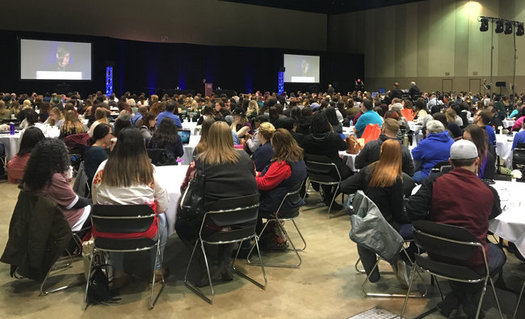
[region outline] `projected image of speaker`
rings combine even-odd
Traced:
[[[20,39],[20,78],[23,80],[91,80],[92,66],[92,43],[41,40],[25,39]]]
[[[293,83],[320,83],[320,56],[298,55],[284,54],[284,82]]]

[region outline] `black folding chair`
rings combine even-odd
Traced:
[[[525,168],[525,143],[518,143],[514,150],[513,151],[512,165],[514,169],[521,169]]]
[[[92,209],[92,226],[98,233],[110,233],[114,235],[146,232],[156,220],[156,215],[152,208],[146,205],[94,205]],[[160,254],[160,238],[152,239],[147,237],[129,238],[114,238],[94,236],[94,247],[90,257],[91,260],[88,274],[88,278],[85,291],[85,306],[87,309],[88,303],[88,289],[93,263],[93,257],[96,252],[132,253],[151,250],[155,249],[155,262],[153,266],[151,286],[151,292],[149,308],[151,310],[154,306],[163,290],[165,285],[163,277],[161,280],[161,287],[156,296],[154,295],[155,283],[155,273],[154,269]]]
[[[301,182],[296,185],[284,196],[275,212],[273,212],[272,216],[264,217],[266,221],[261,231],[258,235],[259,239],[262,236],[270,222],[276,223],[281,230],[285,237],[292,247],[292,248],[298,259],[298,264],[293,265],[274,263],[265,263],[265,267],[299,268],[302,261],[299,251],[304,251],[306,248],[306,242],[295,221],[295,218],[299,216],[300,207],[295,208],[292,212],[287,213],[286,217],[280,215],[279,213],[285,201],[289,200],[300,199],[300,192],[302,188],[303,182]],[[299,249],[296,248],[288,233],[284,227],[284,223],[287,221],[291,221],[295,228],[303,243],[303,247]],[[252,246],[247,256],[248,263],[251,263],[250,257],[255,246]]]
[[[236,253],[236,259],[239,252],[243,241],[254,239],[258,252],[261,269],[264,279],[264,285],[253,279],[233,265],[234,272],[250,281],[261,289],[265,289],[267,282],[266,275],[259,248],[256,230],[259,202],[259,197],[257,193],[254,195],[244,196],[219,200],[206,212],[202,221],[198,237],[193,248],[190,259],[187,266],[184,281],[185,285],[204,300],[212,305],[215,293],[211,277],[211,274],[204,244],[208,244],[215,245],[239,243],[239,248]],[[208,298],[201,290],[188,280],[188,275],[196,250],[199,245],[203,255],[212,297]],[[210,234],[207,230],[207,224],[212,224],[223,229],[220,231],[214,232]]]
[[[320,185],[326,185],[332,187],[332,190],[335,185],[335,189],[328,208],[328,214],[329,218],[336,217],[330,214],[333,203],[339,192],[339,186],[342,180],[342,177],[336,164],[330,160],[327,156],[308,154],[305,157],[305,162],[308,176],[306,182],[306,187],[304,196],[305,198],[311,183],[316,183]],[[343,201],[344,203],[344,196]]]
[[[500,317],[503,318],[498,298],[495,289],[494,284],[489,272],[487,256],[484,247],[474,235],[465,229],[461,227],[433,222],[431,221],[421,220],[413,222],[414,230],[414,235],[416,242],[428,255],[416,255],[411,274],[408,293],[410,292],[415,275],[421,270],[428,272],[432,276],[448,280],[472,284],[477,283],[483,283],[483,287],[481,293],[477,309],[476,318],[478,317],[486,290],[487,282],[490,282],[494,294]],[[467,262],[472,256],[481,251],[484,264],[483,274],[475,271],[470,267],[461,265],[457,262]],[[405,299],[401,315],[402,319],[408,303],[408,298]],[[439,260],[431,256],[437,256],[452,261],[447,262]],[[440,288],[437,284],[442,300],[444,299]]]

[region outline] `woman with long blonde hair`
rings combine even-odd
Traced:
[[[76,112],[72,110],[69,110],[65,112],[64,117],[64,121],[62,126],[60,130],[60,138],[63,138],[69,135],[85,133],[85,129],[84,126],[81,121],[80,121]]]
[[[245,151],[234,149],[232,133],[228,123],[221,121],[217,121],[211,125],[207,139],[207,147],[196,157],[195,166],[197,174],[202,173],[204,177],[204,210],[212,207],[217,201],[236,197],[253,195],[258,194],[253,163]],[[186,216],[178,215],[175,228],[180,238],[184,241],[193,243],[198,236],[204,213],[199,215],[193,214]],[[232,258],[233,244],[219,245],[217,252],[217,267],[212,268],[212,280],[232,280]],[[203,232],[210,233],[221,231],[222,227],[207,223]],[[202,278],[196,284],[201,286],[208,285],[208,277],[204,272]]]
[[[358,190],[363,190],[366,196],[368,197],[377,205],[386,221],[405,237],[409,237],[411,232],[411,226],[404,210],[403,200],[402,156],[401,145],[397,140],[391,139],[384,141],[381,147],[381,152],[379,160],[369,165],[358,173],[341,182],[341,191],[347,194],[354,193]],[[380,276],[377,267],[373,269],[376,262],[376,254],[367,248],[358,244],[357,246],[359,255],[370,281],[373,282],[378,281]],[[393,265],[399,280],[402,285],[408,285],[408,276],[404,262],[401,258],[398,258],[397,265]]]

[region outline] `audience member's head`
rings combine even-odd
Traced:
[[[278,161],[292,162],[297,162],[303,158],[303,149],[299,147],[296,141],[292,136],[289,131],[283,128],[280,128],[275,131],[271,139],[271,144],[273,149],[275,153],[273,160]]]
[[[444,127],[443,123],[437,120],[431,120],[427,122],[426,127],[428,133],[430,134],[434,134],[441,133],[445,131],[445,127]]]
[[[55,138],[45,138],[36,144],[31,153],[30,157],[26,166],[23,181],[24,186],[30,191],[38,191],[51,182],[53,174],[57,173],[61,174],[69,170],[70,160],[68,151],[63,141]]]
[[[325,114],[323,113],[317,113],[312,117],[311,130],[312,134],[317,134],[326,133],[331,131],[331,126]]]
[[[450,161],[454,168],[463,167],[469,167],[475,169],[476,164],[479,160],[478,155],[478,151],[474,143],[470,141],[466,140],[458,140],[451,145],[450,152]]]
[[[274,125],[269,122],[263,122],[259,127],[259,134],[260,134],[259,138],[263,137],[262,138],[263,141],[264,139],[264,142],[270,141],[270,140],[272,136],[275,131],[275,129]]]
[[[121,130],[116,143],[106,163],[102,179],[102,184],[118,187],[129,187],[135,185],[150,184],[153,180],[153,167],[147,154],[143,137],[139,129],[127,127]]]
[[[111,138],[113,138],[111,127],[107,124],[103,123],[101,123],[94,128],[92,137],[90,139],[88,143],[89,144],[91,145],[98,141],[100,141],[102,144],[109,145],[110,143]]]
[[[44,134],[43,133],[40,128],[34,127],[30,127],[25,130],[20,143],[20,147],[18,152],[17,155],[19,156],[23,156],[26,154],[31,153],[32,150],[36,144],[45,138]]]
[[[383,134],[389,137],[396,137],[400,128],[398,121],[392,118],[386,118],[382,126],[382,130]]]
[[[478,154],[481,159],[485,158],[486,154],[485,154],[488,149],[488,138],[485,129],[479,126],[473,124],[468,126],[464,130],[463,134],[463,138],[472,142],[475,144],[478,150]]]
[[[229,125],[223,121],[217,121],[211,125],[208,135],[207,144],[207,149],[200,153],[198,158],[208,165],[216,165],[230,163],[237,163],[240,156],[233,146],[233,139],[232,132]]]

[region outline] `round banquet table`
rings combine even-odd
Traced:
[[[498,236],[514,243],[521,254],[525,257],[525,203],[523,199],[523,195],[525,192],[525,183],[519,182],[497,181],[492,185],[498,192],[501,201],[502,213],[489,222],[489,230]]]
[[[178,204],[180,196],[181,196],[180,187],[185,177],[186,172],[188,168],[188,165],[174,165],[172,166],[157,166],[156,171],[160,173],[159,175],[160,179],[158,183],[165,188],[168,194],[169,201],[167,209],[165,213],[167,218],[168,224],[168,235],[174,234],[174,227],[176,219],[178,208]]]

